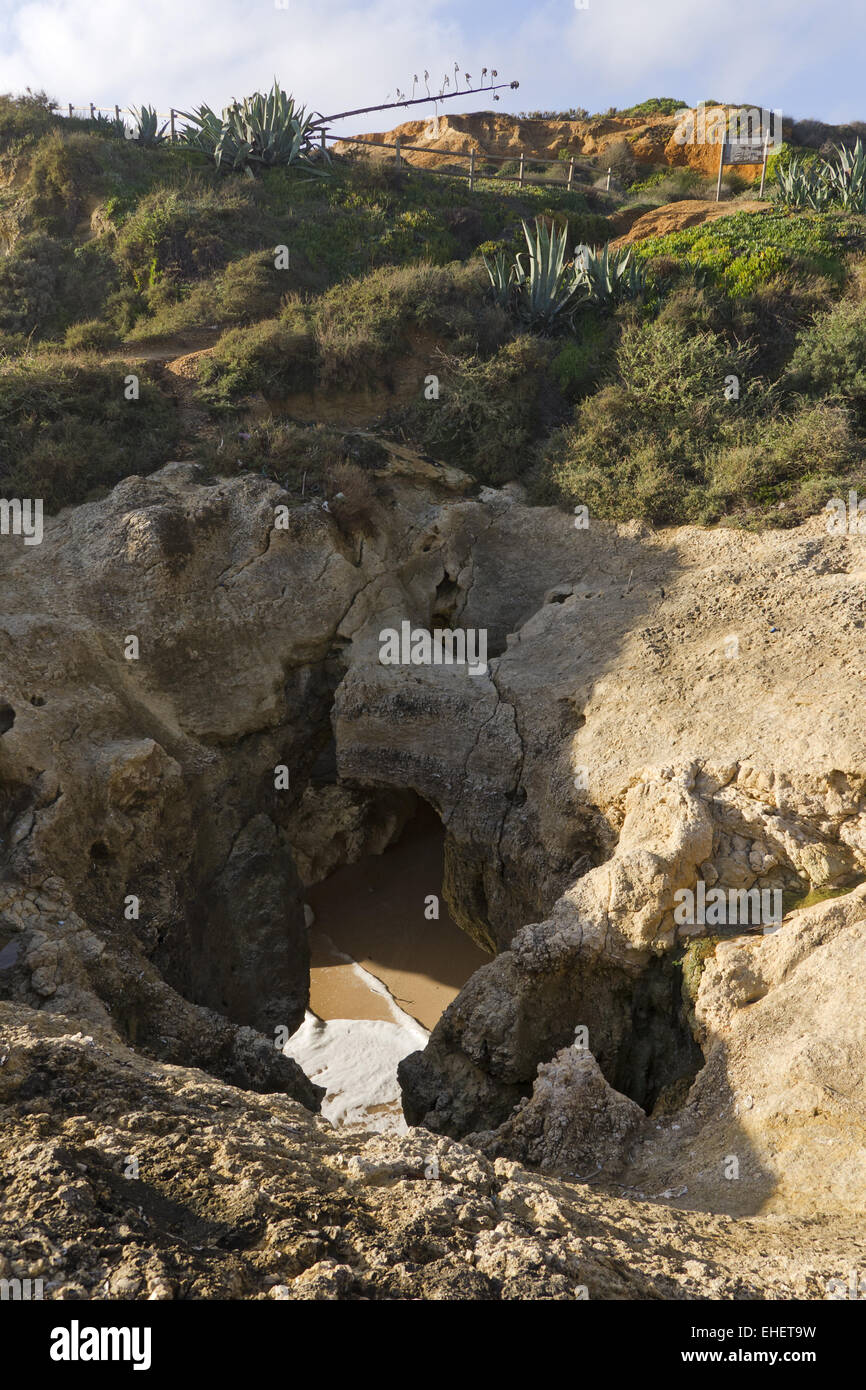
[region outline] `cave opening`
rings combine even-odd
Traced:
[[[288,1041],[286,1049],[316,1083],[327,1088],[322,1113],[336,1124],[363,1123],[367,1128],[402,1129],[404,1125],[396,1072],[400,1059],[425,1045],[430,1030],[471,975],[491,958],[453,920],[443,894],[445,830],[432,806],[418,798],[413,814],[395,840],[379,854],[365,854],[352,863],[342,865],[306,890],[311,958],[309,1008],[303,1025]]]

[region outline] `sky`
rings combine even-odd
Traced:
[[[325,114],[393,99],[397,88],[409,93],[426,68],[434,91],[455,66],[477,78],[482,67],[497,68],[500,80],[519,80],[519,91],[504,90],[496,109],[507,111],[585,107],[592,112],[630,105],[651,96],[667,96],[692,104],[702,99],[783,109],[785,115],[836,122],[866,118],[862,73],[866,44],[866,7],[861,0],[760,0],[752,5],[713,5],[704,0],[439,0],[146,0],[0,0],[0,91],[47,90],[60,104],[190,109],[204,102],[220,109],[228,100],[270,87],[274,76],[301,104]],[[344,132],[383,129],[411,116],[427,116],[427,107],[354,119],[333,128]],[[494,109],[490,94],[451,101],[441,109],[464,111]]]

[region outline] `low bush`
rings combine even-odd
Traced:
[[[528,335],[520,335],[489,358],[446,358],[443,362],[443,383],[438,401],[425,401],[414,407],[407,423],[412,435],[435,456],[462,468],[484,484],[500,485],[533,469],[538,441],[565,415],[564,400],[551,381],[548,368],[557,351],[553,343]]]
[[[61,265],[65,254],[62,243],[43,233],[33,233],[18,242],[12,255],[0,259],[0,331],[7,333],[31,333],[52,324],[55,316]]]
[[[109,325],[97,319],[74,323],[67,329],[64,340],[64,346],[71,351],[80,352],[100,352],[107,351],[117,344],[118,336]]]
[[[591,514],[622,520],[637,517],[662,525],[687,521],[710,523],[725,518],[748,519],[758,514],[792,524],[856,466],[860,451],[844,408],[768,396],[766,384],[750,375],[750,354],[713,333],[690,331],[662,321],[627,325],[616,353],[615,366],[598,392],[578,404],[573,423],[555,433],[546,449],[538,495],[589,506]],[[725,387],[733,376],[739,381],[740,398],[728,400]]]
[[[306,389],[314,384],[316,372],[315,344],[311,333],[282,319],[272,319],[244,328],[236,328],[224,333],[210,354],[201,360],[198,373],[205,402],[218,407],[238,404],[240,398],[256,392],[275,397]]]
[[[362,487],[355,474],[374,472],[387,457],[385,448],[368,435],[348,433],[327,425],[304,425],[285,420],[267,419],[260,422],[229,423],[219,435],[210,433],[202,439],[196,451],[197,461],[214,474],[254,471],[274,480],[296,501],[328,500],[330,510],[337,493],[343,491],[346,503],[345,516],[370,502],[370,492]],[[342,465],[351,465],[352,474],[341,472]]]
[[[128,370],[122,363],[104,365],[86,356],[74,361],[46,354],[0,360],[0,493],[5,496],[42,498],[47,510],[82,501],[95,489],[110,486],[129,474],[150,472],[170,459],[178,433],[176,407],[143,365],[135,368],[140,380],[140,399],[133,401],[125,399],[124,380]]]
[[[440,267],[428,264],[382,269],[334,287],[317,299],[306,302],[290,295],[280,317],[225,334],[202,365],[200,378],[212,402],[255,391],[280,396],[316,385],[347,390],[359,389],[382,380],[389,363],[409,349],[412,330],[434,333],[455,352],[490,351],[510,332],[506,316],[483,300],[484,271],[479,262]]]
[[[812,326],[803,333],[790,361],[790,381],[794,388],[835,400],[848,402],[854,406],[862,421],[866,422],[866,301],[844,299],[816,318]]]

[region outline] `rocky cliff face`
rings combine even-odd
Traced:
[[[864,540],[827,534],[822,520],[766,535],[573,524],[561,511],[525,507],[517,487],[470,497],[466,478],[395,451],[379,474],[372,536],[362,537],[314,503],[275,523],[284,495],[263,478],[212,479],[180,463],[49,521],[39,548],[4,536],[0,553],[4,606],[0,659],[0,1002],[0,1095],[8,1117],[45,1147],[45,1185],[16,1176],[15,1196],[54,1220],[63,1205],[51,1166],[90,1152],[99,1178],[69,1178],[69,1231],[99,1210],[113,1251],[121,1222],[135,1248],[121,1277],[114,1254],[48,1265],[92,1291],[117,1275],[131,1296],[148,1296],[147,1229],[167,1252],[156,1284],[293,1297],[344,1297],[365,1288],[397,1289],[382,1262],[407,1261],[402,1290],[465,1289],[458,1297],[568,1296],[589,1278],[625,1297],[675,1277],[652,1252],[636,1274],[586,1275],[573,1244],[597,1195],[568,1185],[586,1177],[626,1191],[722,1214],[832,1217],[837,1234],[862,1206],[863,1006],[858,996],[866,889],[790,913],[772,934],[677,920],[677,893],[698,887],[784,892],[787,907],[813,889],[850,891],[866,871],[865,734],[857,715],[863,686]],[[344,860],[391,841],[420,796],[446,826],[446,894],[458,923],[497,953],[447,1010],[426,1048],[401,1066],[407,1118],[423,1127],[412,1140],[338,1141],[294,1103],[316,1110],[317,1090],[273,1043],[302,1019],[309,979],[302,888]],[[141,1090],[136,1139],[151,1157],[154,1191],[168,1180],[160,1106],[183,1134],[196,1114],[233,1175],[253,1160],[232,1127],[249,1115],[248,1146],[269,1153],[244,1212],[222,1211],[194,1154],[184,1222],[202,1221],[209,1249],[227,1249],[228,1231],[278,1221],[267,1261],[212,1255],[185,1265],[157,1208],[136,1228],[107,1155],[132,1150],[111,1100],[97,1124],[97,1096]],[[488,671],[381,664],[378,634],[403,622],[487,630]],[[371,1241],[303,1234],[281,1161],[293,1126],[330,1226],[345,1231],[347,1180],[373,1189]],[[739,1237],[697,1215],[681,1218],[683,1242],[719,1236],[719,1288],[812,1288],[802,1259],[796,1277],[740,1261]],[[532,1263],[532,1229],[563,1231],[554,1277]],[[420,1179],[415,1150],[457,1163],[456,1189]],[[432,1235],[412,1235],[396,1209],[407,1182]],[[521,1175],[513,1163],[534,1164],[567,1184]]]
[[[403,122],[390,131],[360,134],[358,139],[393,145],[398,136],[406,150],[416,147],[421,153],[411,154],[411,162],[419,167],[434,168],[443,167],[442,155],[475,151],[476,155],[546,159],[559,159],[561,149],[578,158],[603,157],[610,147],[627,141],[637,164],[649,166],[691,167],[708,176],[718,174],[719,144],[708,143],[705,127],[699,126],[695,111],[690,125],[687,117],[655,115],[651,117],[614,116],[595,120],[542,120],[485,112],[458,115],[444,112],[436,118]],[[737,166],[737,172],[748,181],[760,180],[760,166]],[[347,140],[337,142],[336,149],[343,154],[360,146]],[[393,158],[393,151],[370,149],[373,159]],[[791,133],[786,122],[786,136]]]

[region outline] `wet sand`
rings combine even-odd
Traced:
[[[386,996],[373,991],[363,976],[345,957],[356,962],[385,985],[399,1008],[430,1030],[474,970],[491,959],[454,924],[441,896],[444,833],[436,815],[427,808],[412,820],[398,843],[379,856],[371,856],[335,872],[327,880],[309,889],[307,896],[317,918],[309,934],[312,954],[310,1009],[321,1019],[393,1020],[395,1015]],[[425,918],[425,897],[436,894],[439,899],[439,920]]]

